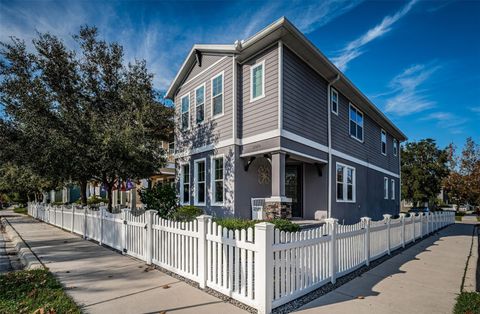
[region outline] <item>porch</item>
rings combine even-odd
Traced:
[[[254,200],[260,201],[263,218],[274,218],[278,217],[291,219],[304,225],[308,225],[327,217],[328,170],[326,161],[311,158],[280,150],[263,154],[242,156],[244,163],[244,175],[258,178],[258,184],[265,185],[261,188],[256,188],[245,189],[238,197],[248,197],[252,209],[261,209],[255,208]],[[252,211],[252,218],[256,214]]]

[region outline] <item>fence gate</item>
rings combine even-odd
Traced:
[[[147,229],[146,214],[136,215],[128,210],[124,211],[125,216],[123,229],[124,235],[124,253],[135,257],[146,261]]]

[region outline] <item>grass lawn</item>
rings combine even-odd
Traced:
[[[27,207],[18,207],[20,208],[16,208],[12,210],[16,213],[23,214],[27,215],[28,214],[28,210]]]
[[[0,313],[38,313],[55,313],[81,313],[80,309],[68,295],[64,291],[62,286],[51,273],[46,270],[30,270],[26,271],[11,272],[0,276]]]
[[[463,292],[457,297],[457,301],[454,307],[453,313],[456,314],[461,314],[480,313],[480,293],[476,292]]]
[[[455,219],[455,221],[462,221],[462,216],[457,216],[456,214]]]

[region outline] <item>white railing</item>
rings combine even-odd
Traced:
[[[116,249],[122,252],[171,271],[199,283],[201,288],[208,287],[257,309],[259,313],[270,313],[272,309],[302,296],[329,282],[335,283],[336,279],[370,262],[454,222],[454,212],[439,212],[407,216],[403,213],[396,220],[387,215],[380,221],[372,221],[366,216],[359,223],[352,225],[339,225],[336,219],[327,219],[324,225],[314,229],[297,232],[286,232],[275,229],[273,224],[262,222],[246,230],[228,230],[216,224],[211,216],[203,215],[191,222],[178,222],[162,219],[153,210],[141,213],[125,210],[117,214],[109,213],[104,207],[97,211],[73,206],[54,206],[30,203],[27,210],[31,216]]]

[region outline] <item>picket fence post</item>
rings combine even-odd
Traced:
[[[390,255],[391,253],[391,229],[390,225],[391,221],[391,215],[389,214],[384,214],[383,216],[386,224],[387,226],[387,254]]]
[[[405,220],[406,214],[404,213],[400,213],[399,216],[400,216],[401,224],[401,234],[402,248],[405,248],[405,237],[406,239],[405,230]]]
[[[362,217],[361,220],[363,224],[365,229],[364,240],[364,251],[366,267],[370,265],[370,226],[371,218],[369,217]]]
[[[336,243],[336,235],[337,231],[338,219],[332,218],[328,218],[324,220],[329,226],[329,233],[331,237],[329,245],[329,274],[331,278],[331,283],[334,284],[336,283],[337,262]]]
[[[415,214],[414,212],[412,216],[413,230],[413,242],[415,242],[416,236],[415,220],[415,219],[417,216],[416,212]]]
[[[122,208],[121,213],[122,226],[121,229],[121,242],[122,254],[125,255],[126,251],[126,235],[127,229],[126,231],[127,226],[126,215],[125,211]]]
[[[83,234],[84,232],[83,237],[85,239],[87,239],[88,228],[87,225],[87,207],[84,206],[83,208],[84,212],[84,227]]]
[[[207,241],[206,237],[208,230],[208,224],[212,218],[212,216],[206,215],[202,215],[196,218],[198,223],[198,232],[199,236],[198,243],[198,273],[199,285],[203,290],[206,286],[207,275],[208,271],[207,254]]]
[[[72,210],[71,225],[71,233],[74,233],[74,229],[75,215],[75,206],[76,205],[72,204]]]
[[[146,245],[146,264],[151,265],[152,263],[154,246],[153,243],[153,224],[154,216],[156,212],[155,210],[149,210],[145,212],[146,218],[146,228],[147,232]]]
[[[62,205],[61,208],[61,229],[65,228],[64,227],[64,205]]]
[[[100,221],[100,230],[99,245],[102,245],[103,241],[103,236],[104,222],[103,215],[104,217],[104,212],[103,208],[99,207]]]
[[[273,293],[273,254],[274,225],[266,222],[255,224],[255,244],[256,248],[254,265],[255,269],[255,282],[254,280],[255,288],[255,297],[258,303],[258,314],[270,314],[272,309]]]
[[[430,232],[430,222],[431,218],[430,220],[431,215],[428,211],[426,214],[427,220],[426,224],[427,228],[426,233],[427,231],[427,235],[430,234],[431,230]]]

